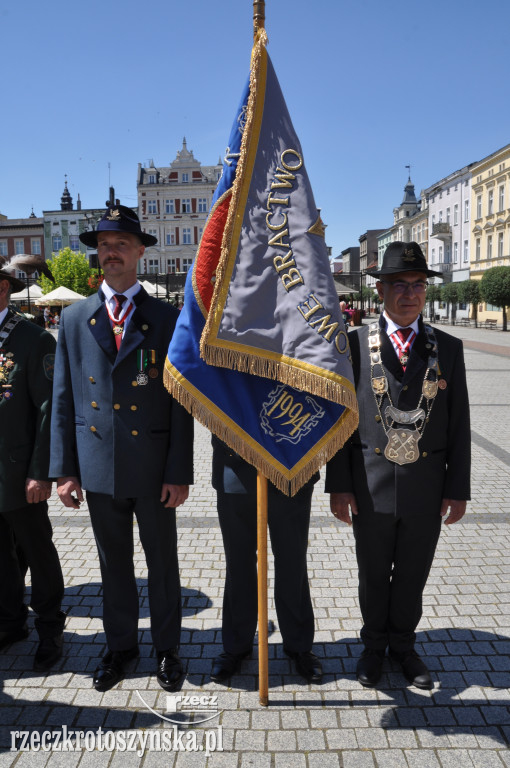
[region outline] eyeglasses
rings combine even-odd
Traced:
[[[408,282],[404,281],[379,281],[388,285],[392,287],[392,288],[395,293],[400,295],[405,293],[410,290],[416,294],[421,294],[425,293],[429,283],[425,281]]]

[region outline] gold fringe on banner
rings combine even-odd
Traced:
[[[204,426],[217,436],[245,460],[258,470],[284,494],[294,496],[310,478],[335,455],[356,428],[358,423],[358,415],[357,410],[346,409],[332,439],[326,435],[316,447],[312,456],[305,457],[299,464],[296,470],[289,471],[275,461],[264,457],[255,447],[256,443],[251,439],[232,421],[197,391],[171,364],[167,357],[164,372],[164,384],[170,394]]]
[[[226,295],[233,266],[227,271],[234,227],[240,228],[242,224],[241,217],[237,214],[243,187],[242,180],[244,175],[247,162],[248,149],[250,145],[254,122],[258,89],[258,80],[267,41],[267,34],[264,29],[259,29],[256,38],[252,51],[250,78],[250,90],[247,107],[246,121],[241,142],[241,149],[232,190],[232,197],[222,239],[221,255],[216,270],[216,278],[211,307],[202,335],[200,346],[201,356],[207,363],[210,359],[206,355],[210,350],[207,344],[213,326],[220,322],[221,311],[224,303],[220,298],[220,294]]]

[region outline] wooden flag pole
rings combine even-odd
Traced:
[[[258,471],[257,476],[257,537],[258,591],[258,639],[259,671],[259,702],[261,706],[268,706],[268,610],[267,585],[267,478]]]
[[[258,471],[257,476],[257,542],[258,564],[258,637],[259,659],[259,702],[261,706],[268,706],[268,628],[267,573],[267,495],[268,491],[267,478]],[[254,39],[259,28],[264,28],[265,18],[265,0],[254,0],[253,8]]]

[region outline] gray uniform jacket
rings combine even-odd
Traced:
[[[368,350],[368,327],[364,326],[349,335],[360,415],[359,428],[328,464],[326,475],[326,492],[352,492],[356,496],[359,511],[387,513],[399,516],[414,514],[437,515],[443,498],[466,500],[470,498],[470,431],[469,408],[462,342],[441,330],[434,329],[437,341],[440,376],[446,386],[438,391],[430,417],[419,444],[420,456],[415,463],[400,466],[386,459],[384,455],[387,439],[381,423],[376,420],[378,413],[371,385],[370,360]],[[428,360],[427,338],[420,318],[420,330],[416,338],[404,373],[390,340],[385,332],[381,330],[381,355],[394,405],[401,410],[411,410],[417,407]],[[386,397],[383,403],[383,414],[388,401]]]
[[[77,476],[85,490],[121,498],[160,495],[162,483],[187,485],[193,482],[193,419],[169,394],[163,385],[163,370],[168,347],[178,315],[176,309],[148,295],[143,288],[135,297],[135,309],[126,330],[118,354],[102,291],[65,309],[60,324],[55,369],[50,472],[53,477]],[[137,383],[137,375],[143,366],[149,382],[142,386]]]

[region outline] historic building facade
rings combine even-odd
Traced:
[[[186,273],[193,262],[210,208],[213,195],[222,171],[222,164],[203,166],[188,149],[184,138],[182,147],[177,153],[175,160],[167,167],[156,167],[152,160],[145,168],[139,163],[137,180],[138,208],[141,225],[144,231],[157,237],[159,244],[147,249],[139,264],[140,273]]]
[[[48,260],[54,254],[67,247],[76,252],[87,254],[96,250],[87,247],[78,239],[81,233],[90,229],[94,229],[104,212],[104,208],[98,209],[82,209],[79,194],[75,209],[72,197],[68,189],[66,179],[63,193],[61,198],[60,209],[43,211],[44,223],[44,240],[45,250]]]
[[[498,266],[510,266],[510,143],[504,147],[471,166],[472,176],[471,194],[472,222],[470,237],[470,260],[471,278],[480,280],[486,270]],[[500,309],[484,303],[479,306],[479,318],[483,323],[487,318],[501,323],[502,313]]]
[[[43,218],[36,217],[32,210],[31,214],[28,218],[12,219],[0,215],[0,256],[10,257],[16,254],[28,254],[45,256],[45,249],[43,223]],[[25,273],[18,270],[16,274],[19,277],[25,277]]]

